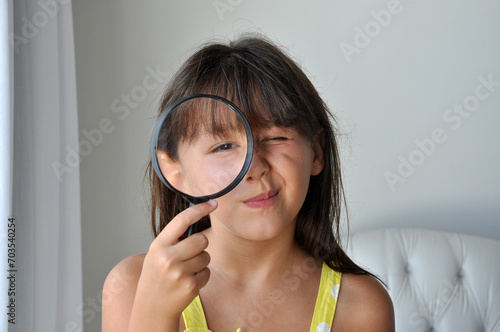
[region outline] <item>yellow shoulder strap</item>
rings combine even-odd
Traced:
[[[329,332],[331,329],[335,312],[341,279],[341,273],[333,270],[325,263],[323,263],[322,271],[319,289],[315,308],[311,325],[310,332]]]

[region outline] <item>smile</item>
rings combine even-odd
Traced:
[[[272,190],[261,194],[249,199],[249,200],[244,201],[244,204],[249,207],[254,208],[265,208],[271,206],[275,203],[279,196],[279,191],[275,190]]]

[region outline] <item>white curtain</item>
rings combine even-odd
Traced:
[[[68,150],[78,151],[78,133],[73,31],[71,0],[14,0],[12,21],[14,29],[11,42],[14,54],[14,100],[13,189],[12,215],[16,220],[16,325],[9,324],[9,331],[82,331],[82,291],[80,197],[78,160],[68,160]]]

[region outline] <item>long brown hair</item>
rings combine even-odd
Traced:
[[[197,93],[209,93],[223,96],[238,105],[248,118],[253,130],[271,123],[277,126],[294,128],[312,142],[321,132],[324,150],[324,168],[320,174],[312,176],[305,201],[298,214],[295,238],[298,244],[309,254],[319,261],[323,261],[336,271],[363,274],[367,274],[346,255],[340,244],[340,225],[342,208],[345,203],[339,154],[334,126],[335,119],[311,82],[297,64],[275,45],[261,36],[244,36],[227,44],[219,43],[212,43],[202,47],[190,57],[178,71],[166,88],[160,104],[159,113],[178,98]],[[152,168],[150,163],[148,168],[151,192],[151,220],[153,232],[155,236],[180,212],[187,208],[188,204],[183,198],[168,189],[158,178]],[[203,230],[210,226],[209,216],[200,221],[198,229]]]

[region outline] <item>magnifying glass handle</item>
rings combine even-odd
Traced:
[[[185,232],[184,237],[185,238],[186,238],[192,235],[197,232],[197,230],[198,222],[194,222],[196,223],[190,225],[187,231]],[[190,203],[189,206],[190,207],[194,206],[194,204],[192,203]]]
[[[197,228],[198,222],[195,223],[189,226],[188,230],[185,233],[184,238],[186,238],[192,235],[197,232]]]

